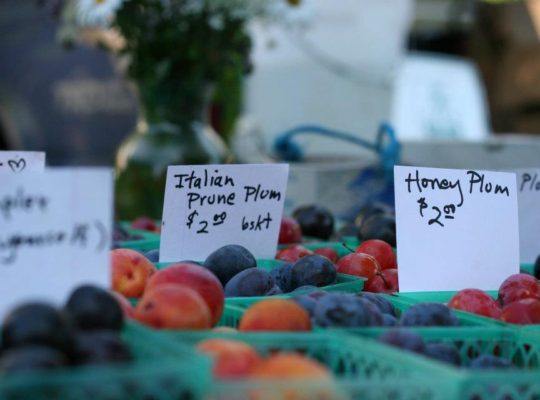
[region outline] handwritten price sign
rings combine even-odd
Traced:
[[[6,151],[0,151],[0,172],[16,173],[27,172],[42,172],[45,167],[45,152],[28,152]]]
[[[288,175],[288,165],[280,164],[258,165],[171,166],[168,170],[163,215],[160,254],[160,261],[177,261],[185,259],[204,260],[212,251],[227,244],[240,244],[252,251],[256,257],[271,258],[275,255]]]
[[[38,173],[32,172],[22,174],[0,174],[0,281],[0,318],[14,304],[31,299],[42,299],[53,302],[62,302],[72,289],[82,283],[93,283],[108,288],[110,281],[109,256],[112,216],[112,171],[107,169],[56,169]]]
[[[486,174],[475,171],[466,171],[464,180],[460,177],[453,180],[454,181],[444,178],[437,178],[421,177],[418,168],[414,173],[410,172],[405,180],[408,193],[418,192],[419,196],[417,202],[419,205],[419,214],[423,218],[432,210],[431,218],[428,217],[428,225],[437,225],[444,228],[444,220],[454,220],[456,211],[464,205],[466,195],[470,195],[474,193],[500,195],[511,197],[508,186],[498,184],[486,180]],[[451,199],[457,195],[457,200],[439,205],[430,205],[422,194],[433,190],[455,192],[448,197]]]
[[[540,254],[540,169],[521,169],[516,171],[518,183],[519,224],[520,236],[520,261],[523,263],[534,263],[536,259]]]
[[[504,279],[510,275],[519,272],[519,244],[516,175],[512,173],[408,167],[394,167],[397,240],[400,291],[422,291],[455,290],[471,287],[487,290],[497,289]]]

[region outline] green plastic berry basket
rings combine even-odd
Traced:
[[[133,362],[117,365],[73,367],[66,369],[28,372],[0,377],[0,400],[48,400],[52,399],[71,400],[119,400],[144,399],[161,400],[202,399],[205,395],[207,388],[211,383],[211,361],[190,347],[164,340],[149,330],[133,323],[128,323],[122,334],[124,341],[129,347],[134,357]]]
[[[398,297],[404,301],[412,304],[420,302],[431,302],[448,303],[453,296],[457,292],[453,291],[444,291],[440,292],[421,292],[399,293]],[[466,312],[460,311],[461,314],[467,314],[470,318],[486,324],[490,324],[496,326],[508,327],[513,329],[524,330],[540,334],[540,324],[523,325],[508,323],[499,320],[478,315]],[[492,298],[496,299],[498,295],[496,291],[486,291]]]
[[[522,331],[511,329],[495,327],[474,327],[451,329],[441,328],[408,328],[421,335],[426,343],[444,343],[455,347],[458,351],[460,362],[460,367],[452,366],[456,371],[465,374],[461,385],[459,399],[483,400],[496,399],[504,399],[523,400],[540,398],[540,341],[537,335]],[[511,361],[515,368],[508,370],[472,370],[467,368],[471,361],[481,355],[494,355]],[[386,330],[379,328],[358,328],[346,332],[375,339]],[[425,358],[418,354],[417,357]]]
[[[332,373],[333,378],[328,381],[321,379],[255,381],[251,380],[221,381],[217,379],[211,387],[212,398],[223,399],[270,399],[274,400],[289,399],[301,400],[326,399],[456,399],[460,385],[461,374],[442,364],[418,357],[412,354],[400,352],[386,346],[358,336],[322,333],[251,333],[179,332],[163,331],[161,334],[178,343],[195,345],[200,342],[207,339],[221,338],[241,341],[255,348],[260,355],[265,356],[279,352],[295,352],[303,354],[325,365]]]
[[[138,235],[142,238],[137,240],[119,241],[117,243],[117,248],[125,248],[134,250],[142,252],[146,252],[151,250],[158,249],[160,245],[160,236],[159,234],[146,231],[129,228],[126,228],[126,230],[129,234]]]

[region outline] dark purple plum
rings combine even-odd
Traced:
[[[150,261],[154,263],[158,263],[159,261],[159,249],[154,249],[144,253],[144,256]]]
[[[204,262],[203,266],[207,268],[216,275],[224,287],[230,279],[244,270],[251,268],[255,268],[257,265],[254,256],[245,248],[239,245],[226,245],[211,253]]]
[[[74,357],[77,364],[107,364],[112,363],[127,362],[132,360],[132,356],[130,351],[124,343],[118,333],[114,331],[100,330],[88,332],[81,332],[75,336]]]
[[[394,316],[396,315],[394,308],[391,302],[379,294],[367,292],[362,292],[357,295],[361,298],[369,301],[376,305],[383,314],[388,314]]]
[[[364,241],[374,239],[382,240],[394,247],[396,246],[396,236],[395,217],[387,214],[375,214],[365,219],[359,229],[358,235],[359,241]]]
[[[304,257],[293,264],[291,272],[292,282],[294,287],[309,285],[321,287],[332,284],[336,281],[337,275],[336,268],[332,262],[325,257],[316,254]]]
[[[503,358],[488,354],[484,354],[471,361],[469,367],[472,369],[506,369],[513,368],[513,364],[508,360]]]
[[[117,300],[112,294],[105,290],[91,285],[83,285],[74,290],[69,297],[64,308],[65,312],[67,316],[75,327],[82,330],[107,329],[119,331],[123,327],[124,321],[124,314]]]
[[[308,295],[300,295],[295,297],[291,299],[297,303],[309,313],[310,317],[314,316],[315,309],[318,301]]]
[[[273,278],[275,282],[281,289],[285,294],[295,289],[292,285],[292,277],[291,273],[292,269],[292,263],[284,263],[274,268],[270,272],[270,274]]]
[[[383,343],[405,350],[421,354],[423,354],[425,350],[425,345],[424,341],[421,336],[414,332],[409,330],[397,329],[392,329],[379,336],[378,340]]]
[[[272,277],[268,272],[263,269],[255,267],[256,268],[249,268],[242,271],[229,280],[224,289],[226,297],[249,297],[266,295],[275,285],[274,279]]]
[[[305,236],[317,238],[324,240],[328,240],[332,235],[334,231],[334,218],[331,212],[326,208],[315,205],[307,205],[298,208],[294,211],[292,216],[300,225],[302,233]]]
[[[283,292],[279,286],[278,285],[274,285],[266,294],[265,292],[265,296],[271,296],[283,294]]]
[[[64,353],[50,347],[33,345],[10,349],[4,352],[0,358],[0,375],[15,373],[23,373],[35,370],[45,370],[58,368],[68,365],[68,360]]]
[[[39,303],[25,303],[15,308],[5,317],[2,328],[1,342],[4,349],[7,349],[31,345],[36,345],[52,347],[60,351],[69,356],[71,352],[73,336],[71,327],[66,317],[55,308],[49,304]]]
[[[412,306],[402,313],[400,320],[400,325],[405,326],[458,326],[459,322],[453,311],[445,305],[438,303],[421,303]]]
[[[395,316],[388,314],[382,314],[382,326],[389,327],[398,325],[397,324],[397,319]]]
[[[460,364],[460,356],[458,351],[455,346],[443,343],[427,343],[423,354],[433,359],[450,364],[457,366],[461,365]]]
[[[365,303],[355,296],[351,294],[335,293],[329,293],[318,300],[314,312],[314,320],[316,324],[322,327],[352,327],[369,326],[373,319],[371,313],[371,309],[367,308]]]
[[[358,300],[362,305],[364,309],[368,319],[368,326],[383,326],[383,316],[381,312],[377,306],[371,302],[366,299],[360,298],[356,300]]]

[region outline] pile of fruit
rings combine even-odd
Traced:
[[[326,247],[322,246],[312,251],[299,244],[290,245],[278,251],[276,259],[291,263],[298,263],[305,258],[311,259],[317,256],[322,256],[333,262],[338,273],[341,273],[361,277],[367,280],[364,290],[369,292],[382,293],[393,293],[399,290],[398,282],[397,261],[395,253],[392,247],[387,243],[381,240],[376,239],[372,239],[364,242],[355,249],[357,250],[348,249],[351,253],[339,258],[335,250],[330,247]],[[347,249],[346,245],[341,246]]]
[[[215,338],[204,340],[198,343],[197,349],[201,352],[210,356],[213,360],[213,375],[220,379],[288,379],[292,378],[329,379],[333,376],[326,366],[311,358],[296,352],[277,352],[265,357],[259,354],[255,348],[240,340]]]
[[[524,325],[533,324],[540,324],[540,283],[534,276],[526,274],[516,274],[507,278],[500,286],[497,299],[492,298],[488,293],[478,289],[464,289],[455,294],[447,305],[452,308],[503,321],[508,323]]]
[[[425,342],[421,335],[410,330],[402,329],[391,329],[379,336],[378,340],[382,343],[407,351],[422,355],[438,361],[458,367],[467,367],[471,369],[506,369],[514,367],[511,361],[505,358],[490,354],[483,354],[479,355],[469,362],[468,365],[463,364],[459,351],[459,346],[451,344],[438,342]]]
[[[2,350],[0,354],[0,375],[19,373],[34,370],[48,370],[71,366],[125,363],[132,360],[131,351],[121,338],[120,333],[124,323],[124,316],[121,308],[114,296],[102,289],[91,286],[81,286],[72,293],[62,309],[58,309],[46,303],[35,302],[22,304],[12,310],[6,317],[2,324],[1,333]]]
[[[384,241],[395,247],[396,243],[395,215],[387,206],[375,203],[362,208],[358,214],[353,224],[344,225],[337,233],[335,218],[328,209],[315,205],[301,206],[294,211],[291,217],[284,217],[281,222],[281,226],[278,243],[284,245],[318,240],[327,241],[331,239],[341,240],[346,237],[354,237],[361,241],[376,239]]]
[[[239,322],[238,330],[243,331],[309,331],[312,327],[331,328],[387,327],[395,326],[410,327],[446,326],[451,327],[460,325],[458,318],[452,310],[443,304],[435,303],[421,303],[413,305],[401,312],[395,308],[390,300],[382,295],[367,293],[350,294],[342,293],[328,293],[313,287],[309,293],[298,295],[288,299],[269,299],[260,301],[247,308]]]

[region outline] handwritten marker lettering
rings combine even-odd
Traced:
[[[45,153],[41,152],[10,151],[0,151],[0,172],[17,174],[25,172],[40,172],[44,171],[45,165]]]
[[[434,291],[454,291],[472,287],[484,290],[496,290],[507,277],[519,271],[519,257],[518,210],[517,205],[520,184],[525,189],[535,179],[532,172],[523,185],[514,173],[487,171],[394,166],[395,209],[399,288],[403,292]],[[535,258],[538,253],[538,222],[534,225]]]
[[[540,191],[540,183],[538,180],[538,173],[525,172],[520,175],[520,183],[519,188],[520,192],[527,191],[525,190],[532,191]]]
[[[422,177],[418,168],[413,172],[409,172],[404,181],[407,186],[407,193],[415,193],[422,194],[417,198],[418,208],[418,212],[421,218],[428,216],[427,224],[431,226],[445,227],[444,220],[454,220],[458,209],[462,207],[466,200],[466,195],[476,193],[510,197],[509,187],[487,180],[484,173],[471,170],[467,171],[464,178],[459,178],[452,180],[436,177]],[[426,198],[426,192],[445,191],[454,192],[458,200],[449,203],[441,204],[431,204]],[[533,178],[525,178],[526,182],[530,181]],[[463,187],[467,187],[467,192],[464,193]]]
[[[188,166],[170,166],[168,170],[162,225],[162,237],[160,251],[160,261],[172,261],[180,259],[204,260],[212,251],[226,244],[239,244],[247,248],[260,258],[272,257],[275,253],[285,195],[288,172],[288,166],[282,164],[244,165]]]

